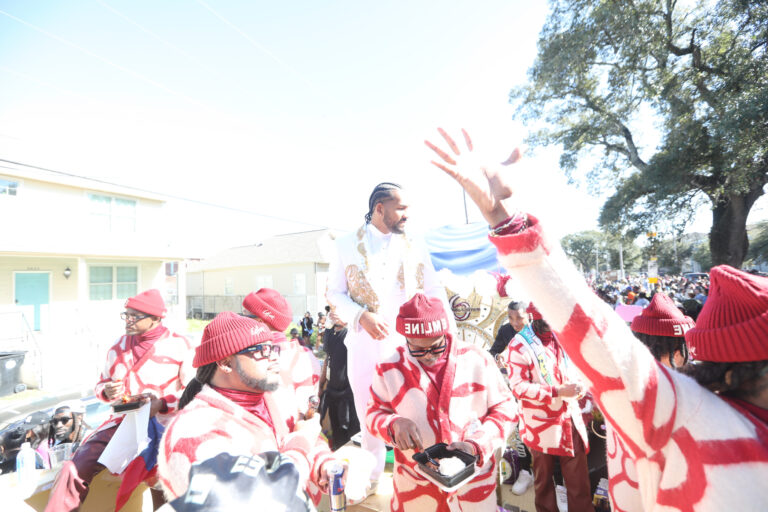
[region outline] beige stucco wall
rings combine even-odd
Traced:
[[[0,219],[18,219],[18,222],[7,222],[3,224],[3,252],[70,254],[117,254],[123,256],[150,256],[165,255],[169,253],[166,231],[163,227],[165,223],[165,203],[161,201],[62,185],[29,179],[20,179],[21,185],[16,196],[0,196]],[[91,205],[88,193],[128,199],[136,201],[136,221],[135,232],[118,231],[114,232],[95,232],[90,219]]]

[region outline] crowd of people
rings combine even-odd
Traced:
[[[583,413],[595,406],[605,419],[610,502],[614,510],[760,510],[768,501],[768,279],[723,266],[713,267],[709,278],[662,277],[651,287],[638,279],[589,285],[547,235],[538,218],[512,208],[513,180],[502,168],[474,169],[464,161],[474,148],[465,131],[462,148],[442,129],[443,147],[427,142],[438,158],[432,162],[460,184],[491,226],[489,236],[505,268],[526,295],[508,303],[508,323],[500,329],[490,352],[455,337],[455,320],[426,249],[405,233],[409,204],[402,186],[382,182],[371,193],[363,226],[339,240],[328,278],[328,311],[315,322],[308,311],[295,334],[285,335],[294,314],[278,291],[262,288],[245,297],[242,313],[222,312],[207,325],[198,347],[162,325],[166,307],[157,289],[141,293],[124,304],[125,333],[110,350],[105,370],[95,389],[98,398],[109,403],[136,400],[148,407],[152,426],[162,435],[155,452],[157,463],[140,476],[175,505],[205,499],[189,479],[218,467],[248,466],[252,475],[290,465],[283,473],[315,504],[329,488],[329,468],[338,466],[357,477],[365,470],[365,495],[376,494],[389,446],[394,450],[392,511],[497,511],[498,455],[516,428],[531,454],[536,511],[558,511],[553,475],[558,465],[563,478],[569,512],[594,511],[586,457],[590,447]],[[115,414],[86,437],[58,474],[46,511],[75,510],[82,504],[94,475],[102,468],[98,460],[125,416]],[[461,486],[448,489],[435,480],[430,452],[438,446],[441,453],[462,454],[475,468]],[[72,428],[58,420],[40,424],[58,442],[76,442],[83,433],[71,410],[61,406],[55,413],[62,421],[72,413]],[[366,470],[336,455],[359,428],[362,448],[376,462]],[[322,367],[306,345],[316,329],[327,355]],[[322,433],[318,417],[327,413],[332,428],[330,443]],[[630,320],[617,314],[621,306],[635,308]],[[504,165],[514,164],[521,155],[515,150]]]

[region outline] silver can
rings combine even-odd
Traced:
[[[339,462],[333,461],[328,464],[326,471],[328,476],[329,484],[330,510],[332,512],[345,512],[346,508],[346,502],[342,480],[344,469],[342,465]]]

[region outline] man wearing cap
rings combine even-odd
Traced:
[[[377,462],[372,475],[372,490],[384,467],[386,454],[385,444],[365,429],[365,412],[370,396],[370,387],[376,364],[393,353],[403,340],[393,330],[399,307],[419,291],[429,296],[440,298],[449,311],[445,293],[426,250],[405,234],[405,227],[408,217],[408,202],[404,190],[397,184],[385,182],[376,186],[369,198],[369,209],[365,217],[365,224],[355,232],[337,239],[335,256],[330,263],[326,298],[336,315],[349,327],[345,342],[348,349],[348,375],[362,432],[362,446],[376,457]]]
[[[179,399],[186,383],[192,377],[191,360],[192,352],[190,342],[184,337],[172,332],[161,323],[167,309],[158,289],[151,289],[127,300],[121,317],[125,322],[125,334],[109,349],[105,368],[95,390],[96,397],[103,402],[112,403],[126,396],[139,396],[141,400],[150,402],[150,415],[165,426],[176,412]],[[76,510],[86,498],[91,480],[103,467],[98,460],[123,418],[123,414],[112,414],[79,448],[72,459],[63,464],[52,489],[46,511]]]
[[[263,324],[271,331],[272,341],[280,346],[280,374],[283,384],[292,390],[291,399],[295,399],[297,411],[302,413],[307,411],[310,397],[318,396],[318,384],[320,376],[320,364],[311,352],[307,353],[297,339],[287,339],[284,333],[292,321],[292,311],[290,305],[282,295],[274,289],[262,288],[246,296],[242,304],[247,316]]]
[[[510,343],[504,357],[512,393],[518,401],[521,413],[521,440],[532,451],[536,510],[542,512],[557,512],[558,508],[554,480],[555,463],[558,458],[566,489],[569,511],[580,512],[592,512],[593,508],[586,454],[589,450],[588,437],[578,401],[586,391],[568,360],[555,335],[536,307],[531,302],[526,309],[532,324],[525,325]]]
[[[483,350],[453,337],[445,310],[440,300],[418,293],[402,306],[396,320],[396,331],[406,339],[392,355],[377,365],[371,388],[371,398],[366,417],[368,430],[395,447],[395,465],[393,471],[394,493],[391,504],[392,511],[496,511],[496,459],[493,451],[502,445],[510,433],[517,418],[515,403],[491,356]],[[475,476],[456,492],[446,493],[418,473],[411,455],[437,443],[445,443],[451,447],[477,456]]]
[[[326,443],[319,437],[320,427],[316,420],[299,420],[290,401],[281,400],[273,393],[282,386],[279,371],[279,345],[273,343],[271,334],[264,324],[230,312],[220,313],[205,329],[201,343],[196,349],[193,365],[197,370],[196,378],[188,385],[180,404],[181,411],[166,429],[161,444],[157,470],[166,496],[170,500],[184,494],[187,488],[190,467],[196,462],[208,459],[222,452],[237,454],[256,454],[275,449],[293,460],[302,476],[302,484],[316,501],[328,480],[323,465],[333,458]]]
[[[644,344],[635,338],[624,322],[589,289],[556,242],[548,239],[540,221],[532,215],[516,212],[508,200],[513,194],[513,179],[497,168],[485,167],[472,177],[461,167],[464,163],[452,140],[448,144],[456,158],[429,142],[441,160],[434,163],[460,183],[492,227],[490,238],[499,251],[500,261],[532,298],[548,320],[574,365],[581,371],[607,422],[627,450],[626,457],[636,462],[633,469],[618,462],[609,466],[611,481],[610,496],[613,510],[762,510],[768,502],[768,340],[768,280],[722,265],[710,269],[710,294],[693,327],[684,334],[696,364],[688,366],[693,379],[659,364]],[[515,163],[521,156],[516,149],[505,163]],[[609,438],[607,453],[613,449]]]

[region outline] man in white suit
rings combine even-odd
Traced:
[[[444,289],[440,283],[427,251],[405,235],[408,207],[404,192],[398,184],[385,182],[376,186],[371,194],[365,224],[356,231],[337,240],[335,259],[330,263],[327,300],[338,317],[350,327],[345,341],[348,351],[348,374],[362,431],[362,446],[376,457],[377,463],[371,475],[372,492],[384,467],[386,452],[384,442],[371,435],[365,428],[365,414],[370,396],[370,388],[376,364],[391,354],[405,340],[393,329],[400,306],[411,298],[418,291],[441,300],[449,311]]]

